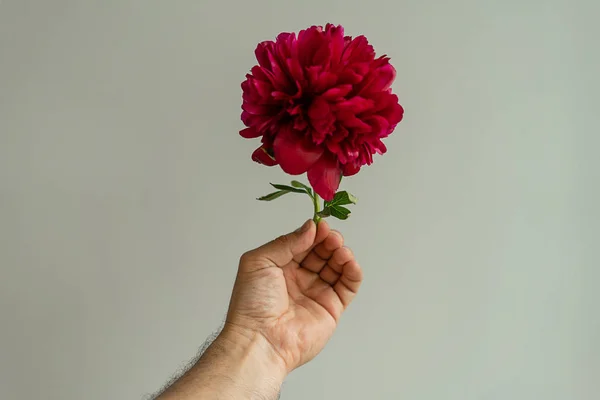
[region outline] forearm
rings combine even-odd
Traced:
[[[277,399],[280,387],[286,374],[285,367],[281,359],[272,349],[265,339],[256,334],[238,331],[231,327],[226,327],[206,351],[195,365],[162,394],[156,400],[190,400],[194,399],[211,400],[223,399],[232,400],[273,400]]]

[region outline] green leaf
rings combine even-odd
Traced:
[[[305,190],[296,188],[290,186],[278,184],[275,184],[271,183],[272,186],[277,189],[284,191],[292,192],[297,193],[306,193]]]
[[[307,193],[309,193],[312,197],[312,189],[308,186],[298,181],[294,180],[291,183],[292,186],[296,188],[301,188],[305,189]]]
[[[257,198],[257,200],[264,201],[271,201],[276,199],[290,192],[286,190],[279,190],[279,191],[271,193],[261,197]]]
[[[328,202],[326,202],[325,206],[334,206],[343,205],[356,204],[358,200],[356,197],[349,193],[345,191],[340,191],[335,194],[334,199]]]
[[[331,207],[330,208],[330,212],[332,216],[341,220],[346,220],[352,212],[350,210],[344,207],[340,206],[333,206]]]
[[[324,208],[324,209],[317,213],[317,217],[318,216],[322,218],[326,218],[330,216],[331,216],[331,209],[329,208]]]
[[[327,206],[321,211],[316,214],[322,218],[326,218],[330,216],[343,220],[347,219],[351,213],[350,210],[342,206]]]

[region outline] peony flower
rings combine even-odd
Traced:
[[[274,41],[266,41],[259,44],[255,52],[258,61],[242,84],[243,100],[241,118],[246,128],[239,132],[243,138],[261,138],[262,145],[252,153],[252,160],[268,166],[279,165],[288,175],[306,174],[314,192],[327,201],[334,199],[342,177],[356,174],[362,166],[372,164],[374,153],[385,154],[386,148],[383,141],[403,118],[403,109],[390,87],[397,74],[386,55],[376,58],[373,48],[364,36],[354,38],[344,35],[344,27],[327,24],[325,28],[316,25],[298,33],[280,33]]]

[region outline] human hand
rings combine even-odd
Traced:
[[[341,234],[330,229],[329,225],[323,220],[317,225],[310,219],[300,229],[246,253],[241,257],[236,281],[233,291],[224,331],[249,336],[260,336],[281,360],[287,373],[313,359],[323,348],[333,333],[342,314],[356,294],[363,278],[362,271],[351,250],[343,245],[343,238]]]
[[[163,400],[206,399],[276,399],[285,376],[294,369],[314,358],[322,349],[333,333],[342,314],[357,292],[362,280],[362,272],[351,251],[344,246],[341,234],[331,230],[326,222],[322,220],[317,226],[311,221],[306,222],[300,229],[246,253],[241,258],[225,326],[220,334],[195,364],[156,398]]]

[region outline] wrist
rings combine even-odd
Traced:
[[[264,337],[256,332],[244,329],[231,324],[227,324],[222,331],[194,366],[158,398],[166,400],[175,399],[179,400],[200,398],[205,399],[237,398],[252,399],[276,399],[283,381],[288,373],[283,361]]]
[[[271,382],[280,386],[287,375],[287,367],[283,359],[268,340],[261,334],[253,330],[249,329],[227,322],[215,342],[226,350],[230,354],[232,361],[236,363],[247,372],[253,371],[257,374],[261,374]]]

